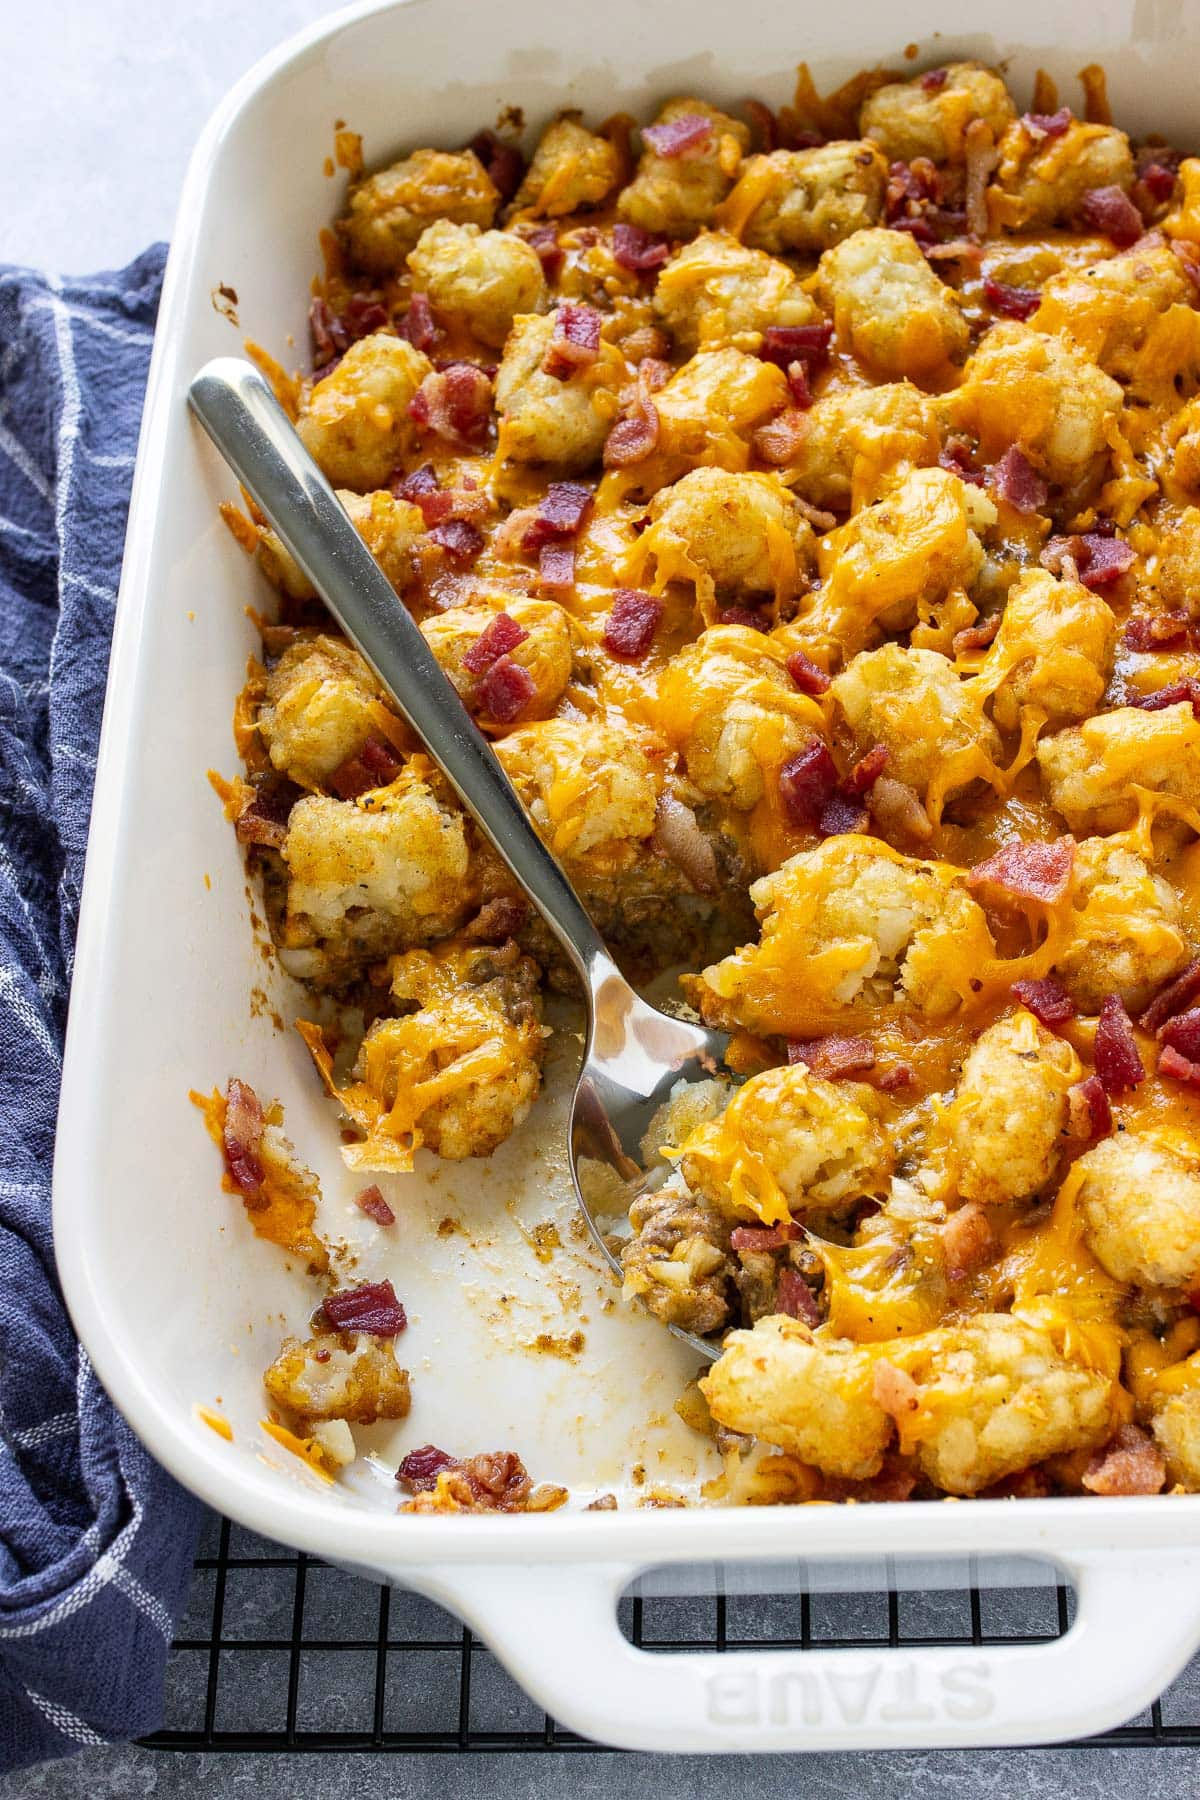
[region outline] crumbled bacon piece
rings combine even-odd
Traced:
[[[520,186],[524,171],[524,160],[519,150],[513,145],[504,141],[492,129],[485,129],[476,134],[467,147],[478,159],[504,202],[511,200]]]
[[[794,363],[801,363],[809,373],[817,370],[827,361],[833,334],[833,324],[823,323],[819,325],[799,326],[768,326],[763,334],[763,339],[758,353],[761,359],[772,363],[787,372]]]
[[[482,551],[484,544],[483,535],[476,526],[465,520],[452,518],[428,531],[428,539],[439,546],[452,561],[464,565],[474,560]]]
[[[506,612],[501,611],[489,623],[480,635],[464,654],[462,660],[464,668],[472,674],[481,674],[500,658],[513,650],[528,639],[529,633]]]
[[[782,1247],[801,1238],[803,1229],[794,1221],[788,1221],[769,1227],[736,1226],[730,1234],[730,1246],[736,1252],[764,1252]]]
[[[1130,704],[1141,710],[1155,711],[1190,701],[1196,717],[1200,719],[1200,677],[1187,677],[1180,681],[1166,686],[1153,693],[1130,700]]]
[[[698,114],[684,114],[674,120],[642,129],[642,138],[656,156],[670,160],[696,155],[707,149],[713,133],[713,124],[706,116]]]
[[[1187,1007],[1193,999],[1200,995],[1200,958],[1190,963],[1183,971],[1161,990],[1141,1016],[1139,1022],[1144,1031],[1158,1033],[1166,1022]]]
[[[545,225],[530,233],[526,240],[537,253],[547,280],[553,281],[557,276],[565,259],[565,254],[559,242],[557,231],[553,226]]]
[[[1170,200],[1174,193],[1178,173],[1163,161],[1153,161],[1140,170],[1138,178],[1138,186],[1144,190],[1149,201],[1155,205],[1160,205]]]
[[[1166,1022],[1158,1034],[1160,1041],[1191,1062],[1200,1062],[1200,1006],[1177,1014]]]
[[[1064,537],[1051,537],[1041,554],[1042,565],[1057,574],[1062,572],[1064,557],[1069,557],[1075,564],[1080,582],[1091,589],[1107,586],[1127,573],[1135,560],[1135,554],[1128,543],[1111,535],[1110,531],[1098,528],[1090,532]]]
[[[1018,900],[1030,899],[1049,904],[1056,902],[1066,891],[1070,881],[1074,862],[1075,844],[1071,836],[1065,836],[1052,843],[1033,841],[1012,841],[992,856],[968,871],[965,879],[969,886],[988,885]]]
[[[820,1312],[812,1290],[801,1274],[789,1265],[785,1265],[780,1271],[776,1292],[775,1305],[776,1312],[801,1321],[813,1328],[820,1324]]]
[[[538,505],[535,514],[522,534],[522,546],[529,554],[537,551],[545,543],[574,536],[581,530],[594,504],[594,496],[591,489],[579,482],[565,481],[551,483]]]
[[[261,1154],[264,1120],[263,1110],[255,1091],[240,1079],[231,1077],[227,1083],[225,1114],[222,1133],[222,1146],[229,1178],[248,1205],[262,1204],[262,1191],[265,1177]]]
[[[1003,316],[1014,318],[1023,321],[1028,320],[1041,304],[1041,290],[1018,286],[1002,282],[990,276],[986,276],[983,285],[985,297],[994,310]]]
[[[543,545],[539,553],[538,584],[540,591],[560,596],[570,594],[575,584],[575,551],[571,545],[560,543],[548,543]]]
[[[1158,1072],[1165,1077],[1178,1081],[1182,1084],[1200,1089],[1200,1062],[1191,1061],[1171,1046],[1166,1046],[1160,1053],[1158,1061]]]
[[[860,1036],[831,1035],[809,1040],[789,1040],[787,1048],[789,1064],[803,1063],[816,1078],[831,1080],[874,1068],[876,1057],[870,1040]]]
[[[471,363],[453,362],[441,370],[436,370],[425,377],[409,405],[409,415],[421,430],[431,432],[454,446],[469,450],[479,450],[485,442],[492,411],[492,384],[484,371]]]
[[[1188,615],[1181,611],[1170,611],[1157,615],[1135,617],[1126,624],[1123,639],[1126,648],[1135,652],[1148,652],[1179,645],[1188,637],[1190,623]]]
[[[327,1295],[323,1303],[325,1317],[338,1329],[390,1338],[394,1337],[406,1328],[407,1319],[404,1307],[396,1297],[390,1278],[376,1283],[365,1283]]]
[[[426,527],[438,524],[450,515],[453,503],[449,492],[442,489],[431,463],[425,463],[417,469],[391,481],[391,490],[395,497],[417,506],[421,510]]]
[[[915,1079],[915,1072],[907,1063],[899,1063],[875,1077],[873,1083],[880,1091],[889,1093],[900,1090],[911,1085]]]
[[[1110,995],[1103,1001],[1096,1029],[1093,1054],[1096,1072],[1108,1094],[1119,1094],[1134,1089],[1145,1080],[1145,1071],[1134,1037],[1130,1019],[1120,996]]]
[[[1064,106],[1053,114],[1027,113],[1022,117],[1021,122],[1031,136],[1037,139],[1053,138],[1064,134],[1070,126],[1073,116],[1070,108]]]
[[[428,353],[440,342],[443,334],[436,323],[428,297],[424,292],[412,292],[407,310],[396,326],[399,335],[407,339],[416,349]]]
[[[973,485],[982,485],[983,476],[976,462],[972,448],[966,439],[957,434],[947,439],[938,459],[939,466]]]
[[[1037,473],[1018,446],[1013,445],[990,470],[989,483],[995,493],[1022,514],[1031,514],[1045,505],[1048,494],[1047,485]]]
[[[562,303],[555,312],[552,338],[541,365],[544,372],[558,379],[567,379],[578,370],[594,363],[599,355],[601,336],[601,316],[593,307],[584,304]]]
[[[818,829],[823,837],[867,831],[869,823],[869,813],[862,801],[855,794],[845,792],[840,788],[823,807],[818,823]]]
[[[996,1242],[984,1209],[975,1202],[967,1202],[949,1216],[940,1232],[947,1279],[952,1284],[959,1283],[975,1270],[989,1261],[996,1248]]]
[[[377,736],[370,736],[358,752],[348,757],[328,776],[327,783],[334,793],[344,800],[353,799],[364,793],[391,783],[402,768],[402,760],[391,745]]]
[[[938,92],[945,84],[948,78],[948,70],[944,68],[938,68],[924,72],[920,78],[920,84],[923,90],[930,93]]]
[[[395,1214],[383,1195],[377,1184],[372,1184],[360,1192],[356,1197],[356,1204],[361,1211],[381,1226],[389,1227],[395,1224]]]
[[[656,634],[663,614],[663,600],[638,590],[618,589],[615,594],[603,631],[603,644],[609,654],[621,661],[639,662],[648,652]]]
[[[256,788],[254,796],[239,814],[235,824],[235,834],[242,843],[277,849],[281,848],[286,838],[291,810],[301,795],[301,790],[293,783],[281,778],[269,778]]]
[[[1056,1029],[1076,1017],[1077,1009],[1061,982],[1052,975],[1039,979],[1019,980],[1013,983],[1011,990],[1015,998],[1047,1028]]]
[[[439,1475],[445,1470],[462,1467],[459,1459],[431,1444],[409,1451],[402,1459],[397,1470],[396,1479],[411,1492],[431,1490],[436,1484]]]
[[[1143,234],[1144,228],[1142,217],[1128,195],[1116,184],[1086,191],[1080,205],[1080,216],[1086,224],[1106,235],[1119,247],[1128,248]]]
[[[766,634],[770,628],[770,621],[764,614],[748,607],[732,606],[720,610],[716,621],[721,624],[742,626]]]
[[[796,687],[807,695],[819,696],[828,691],[831,685],[831,677],[800,649],[789,655],[786,661],[786,668]]]
[[[1001,622],[1001,616],[998,612],[990,618],[960,630],[953,635],[952,648],[956,656],[978,649],[985,649],[992,643],[998,632]]]
[[[313,348],[313,363],[315,369],[323,369],[325,365],[337,361],[349,346],[349,336],[341,319],[333,312],[328,303],[322,296],[315,296],[310,306],[309,322]]]
[[[626,410],[609,431],[603,451],[604,467],[615,468],[631,466],[645,459],[657,445],[660,425],[659,416],[651,395],[658,385],[656,359],[646,358],[639,367],[637,381],[629,392]]]
[[[861,795],[867,792],[883,772],[887,764],[889,754],[885,746],[877,743],[856,762],[839,788],[847,797]]]
[[[783,765],[778,774],[778,785],[785,813],[794,825],[812,828],[816,826],[824,809],[836,792],[838,778],[835,764],[828,748],[822,740],[814,739],[800,752]]]
[[[613,257],[618,265],[630,271],[640,273],[659,269],[670,257],[670,242],[665,238],[654,235],[636,226],[617,222],[613,228]]]
[[[381,301],[367,294],[355,293],[348,298],[340,316],[349,336],[355,341],[386,328],[391,322],[389,310]]]
[[[1067,1124],[1068,1134],[1075,1139],[1086,1143],[1111,1135],[1113,1122],[1107,1091],[1099,1075],[1093,1074],[1069,1087],[1066,1095],[1068,1111]]]
[[[475,696],[481,711],[489,718],[499,723],[509,724],[517,719],[536,695],[536,684],[527,670],[504,655],[494,662],[480,680],[475,691]]]
[[[813,403],[813,395],[809,385],[806,365],[798,360],[790,363],[785,371],[790,394],[796,408],[801,411],[809,410]]]
[[[783,410],[772,419],[754,431],[752,441],[754,452],[762,461],[777,467],[786,465],[794,459],[807,431],[804,408],[794,407]]]
[[[1153,1440],[1135,1424],[1126,1423],[1120,1426],[1111,1441],[1091,1457],[1081,1478],[1083,1487],[1100,1496],[1158,1494],[1166,1484],[1167,1474],[1164,1458]]]

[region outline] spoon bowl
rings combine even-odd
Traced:
[[[471,718],[423,637],[260,373],[244,359],[218,358],[204,366],[189,386],[189,404],[210,438],[380,682],[566,951],[582,985],[587,1012],[586,1051],[570,1110],[570,1162],[577,1199],[593,1239],[618,1277],[622,1269],[610,1237],[636,1195],[664,1181],[670,1167],[643,1147],[655,1114],[685,1086],[717,1075],[727,1043],[727,1036],[660,1012],[644,1001],[623,977],[558,861],[542,842],[493,750]],[[671,1324],[667,1328],[711,1361],[718,1353],[716,1345]]]

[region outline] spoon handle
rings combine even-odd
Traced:
[[[259,372],[242,359],[221,357],[207,363],[191,382],[188,401],[211,439],[348,636],[369,663],[407,721],[562,944],[587,987],[612,966],[607,949],[561,867],[540,839],[506,773],[444,674],[412,617],[400,600]]]

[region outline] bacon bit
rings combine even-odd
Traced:
[[[769,153],[779,147],[779,129],[776,115],[766,104],[755,98],[749,98],[744,103],[744,108],[757,132],[759,141],[759,146],[764,153]]]
[[[920,85],[925,92],[934,93],[940,90],[945,84],[948,78],[948,70],[944,68],[940,68],[927,71],[920,77]]]
[[[555,595],[569,595],[575,587],[575,550],[568,544],[544,544],[539,553],[538,590]]]
[[[460,1460],[432,1445],[428,1444],[405,1454],[396,1472],[396,1479],[411,1492],[427,1491],[436,1486],[438,1477],[444,1470],[461,1468]]]
[[[1130,1018],[1119,996],[1110,995],[1103,1001],[1096,1029],[1093,1053],[1095,1071],[1109,1095],[1125,1093],[1139,1086],[1145,1080],[1145,1070],[1133,1034]]]
[[[778,785],[785,812],[792,823],[798,826],[812,828],[817,825],[825,808],[836,794],[838,777],[836,767],[828,748],[821,739],[815,738],[799,753],[783,765],[778,774]]]
[[[933,228],[926,216],[907,216],[890,222],[890,228],[910,234],[922,250],[936,246],[937,240]]]
[[[435,371],[425,377],[408,407],[409,415],[421,430],[432,432],[450,444],[469,450],[479,450],[485,442],[492,412],[492,384],[483,370],[467,362],[452,362],[440,371]]]
[[[866,831],[869,825],[869,811],[856,796],[838,790],[822,810],[818,823],[818,829],[823,837]]]
[[[376,1283],[366,1283],[328,1295],[322,1304],[325,1317],[338,1329],[362,1333],[373,1336],[393,1338],[406,1328],[407,1319],[404,1307],[396,1297],[390,1278]]]
[[[879,1360],[873,1370],[872,1389],[875,1400],[890,1416],[897,1419],[918,1409],[920,1400],[919,1390],[916,1383],[907,1372],[885,1360]]]
[[[671,121],[658,125],[642,128],[642,139],[657,156],[669,160],[695,156],[706,150],[713,133],[713,123],[704,115],[686,114]]]
[[[1200,720],[1200,678],[1188,677],[1181,681],[1164,687],[1151,694],[1131,700],[1130,704],[1141,710],[1155,711],[1190,701],[1196,716]]]
[[[523,533],[522,548],[531,554],[549,541],[573,537],[580,531],[594,505],[594,492],[582,483],[565,481],[551,484],[540,501],[533,518]]]
[[[765,634],[770,630],[770,621],[764,614],[747,607],[731,606],[721,610],[717,616],[717,622],[721,624],[741,626]]]
[[[443,334],[436,324],[428,296],[422,292],[412,292],[407,310],[396,326],[399,335],[407,339],[416,349],[428,353],[440,342]]]
[[[915,1080],[915,1072],[907,1063],[899,1063],[875,1077],[873,1085],[883,1092],[890,1093],[910,1086]]]
[[[1160,205],[1170,200],[1174,193],[1178,173],[1164,162],[1156,161],[1149,164],[1139,172],[1138,185],[1144,189],[1149,200],[1155,205]]]
[[[646,376],[647,363],[654,359],[646,359],[640,366],[636,385],[626,414],[617,420],[608,434],[603,450],[603,460],[605,468],[621,468],[634,465],[648,457],[657,445],[659,433],[659,414],[651,398],[653,375]]]
[[[662,600],[638,590],[617,589],[604,627],[602,641],[607,653],[621,661],[638,663],[648,652],[660,625],[664,608]]]
[[[701,830],[693,810],[672,794],[664,792],[657,801],[653,842],[688,878],[700,893],[715,893],[719,886],[719,873],[712,844]]]
[[[1166,1482],[1167,1474],[1164,1458],[1150,1437],[1136,1425],[1127,1423],[1120,1426],[1111,1441],[1091,1457],[1081,1478],[1082,1486],[1099,1496],[1159,1494]]]
[[[989,885],[1019,900],[1031,899],[1047,904],[1055,904],[1067,890],[1073,869],[1075,846],[1073,838],[1067,835],[1053,843],[1034,841],[1013,841],[966,873],[967,886]]]
[[[783,466],[793,461],[806,434],[805,412],[803,408],[789,408],[779,413],[776,417],[754,431],[752,441],[754,452],[765,462],[774,466]]]
[[[810,373],[823,366],[828,359],[833,333],[833,324],[823,323],[819,325],[786,327],[769,325],[764,332],[762,343],[758,352],[760,359],[773,363],[787,373],[793,363],[799,363]]]
[[[797,1222],[791,1220],[769,1227],[736,1226],[730,1234],[730,1245],[733,1251],[759,1253],[783,1247],[802,1238],[802,1229]]]
[[[355,341],[386,328],[391,322],[390,312],[383,303],[369,295],[354,293],[349,298],[340,316],[342,322],[350,338]]]
[[[789,655],[786,661],[787,672],[799,690],[814,697],[827,693],[831,685],[831,677],[800,649]]]
[[[453,504],[450,494],[441,488],[432,464],[427,462],[418,469],[393,480],[389,486],[394,496],[420,508],[427,527],[437,524],[449,516]]]
[[[869,811],[883,833],[906,834],[921,842],[928,840],[932,836],[933,828],[926,809],[913,789],[904,783],[882,775],[872,786],[868,800]]]
[[[543,371],[556,379],[565,380],[581,368],[592,365],[598,359],[601,337],[601,315],[593,308],[584,304],[562,303],[555,312],[552,338],[542,363]]]
[[[1039,140],[1056,137],[1064,134],[1072,122],[1073,116],[1070,108],[1064,106],[1051,115],[1030,112],[1023,115],[1021,122],[1031,137]]]
[[[812,1290],[802,1276],[788,1264],[780,1270],[776,1292],[775,1303],[775,1312],[801,1321],[814,1328],[820,1323],[820,1312]]]
[[[493,662],[476,687],[475,696],[482,714],[499,723],[510,724],[517,719],[536,695],[536,683],[524,667],[505,656]]]
[[[618,223],[613,226],[612,240],[614,261],[621,267],[633,272],[641,273],[659,269],[670,257],[670,242],[665,238],[654,235],[634,225]]]
[[[1158,1072],[1162,1075],[1178,1081],[1182,1084],[1200,1089],[1200,1063],[1189,1060],[1171,1046],[1167,1046],[1161,1051],[1158,1061]]]
[[[389,1227],[395,1224],[395,1214],[383,1195],[378,1185],[373,1184],[360,1192],[356,1197],[356,1204],[361,1211],[382,1227]]]
[[[351,800],[364,793],[390,784],[400,772],[402,761],[390,744],[376,736],[370,736],[365,742],[359,752],[346,758],[328,777],[328,785],[342,800]]]
[[[974,454],[969,443],[959,435],[948,439],[938,458],[939,466],[973,485],[983,485],[983,477],[974,459]]]
[[[222,1137],[222,1145],[228,1176],[251,1209],[266,1205],[262,1191],[265,1177],[261,1156],[264,1120],[261,1104],[254,1090],[238,1078],[229,1078],[226,1090],[226,1106]]]
[[[787,366],[786,376],[790,393],[797,409],[804,411],[810,409],[813,402],[813,396],[809,386],[805,364],[799,361],[795,361]]]
[[[1085,191],[1080,206],[1080,215],[1084,222],[1106,235],[1119,247],[1129,247],[1143,234],[1144,226],[1142,217],[1126,193],[1117,184]]]
[[[1157,1034],[1168,1020],[1186,1008],[1193,999],[1200,995],[1200,958],[1190,963],[1175,979],[1162,989],[1141,1016],[1139,1022],[1144,1031]]]
[[[987,275],[984,280],[983,286],[985,297],[994,310],[1002,315],[1023,321],[1028,320],[1041,304],[1041,290],[1008,284]]]
[[[463,665],[471,674],[481,674],[495,662],[527,640],[529,633],[508,614],[502,611],[495,616],[463,656]]]
[[[1177,645],[1187,639],[1190,623],[1188,615],[1180,611],[1170,611],[1159,615],[1138,617],[1130,620],[1125,629],[1123,641],[1126,648],[1136,652],[1148,652]]]
[[[285,841],[291,810],[301,796],[301,790],[293,783],[281,778],[270,778],[255,790],[254,797],[238,816],[235,825],[235,835],[241,843],[279,849]]]
[[[1074,1084],[1067,1091],[1067,1134],[1078,1141],[1091,1142],[1110,1135],[1114,1126],[1107,1093],[1099,1075],[1093,1074],[1082,1081]]]
[[[988,648],[995,638],[1001,624],[1001,614],[995,614],[989,619],[962,629],[952,636],[952,648],[956,656],[961,655],[969,651]]]
[[[482,551],[484,544],[483,534],[471,522],[453,518],[429,530],[428,538],[440,547],[453,562],[464,565],[474,560]]]
[[[1193,1063],[1200,1062],[1200,1008],[1194,1008],[1174,1016],[1162,1028],[1158,1035],[1163,1044]]]
[[[1090,589],[1100,588],[1117,580],[1127,572],[1135,560],[1135,554],[1128,543],[1111,535],[1111,531],[1097,530],[1068,537],[1052,537],[1041,553],[1041,564],[1055,573],[1061,573],[1063,557],[1070,557],[1076,566],[1079,580]]]
[[[313,369],[321,369],[326,365],[339,359],[349,345],[349,337],[342,320],[334,313],[324,298],[317,296],[311,302],[309,313],[309,323],[313,349]]]
[[[840,785],[840,791],[848,797],[864,794],[874,785],[886,766],[889,754],[885,746],[877,744],[854,764],[849,774]]]
[[[559,242],[557,230],[553,226],[545,225],[530,233],[526,239],[530,246],[537,253],[547,280],[553,281],[557,276],[565,259],[565,254]]]
[[[885,197],[885,217],[889,223],[894,223],[914,210],[927,204],[939,205],[944,197],[942,178],[936,166],[930,159],[918,156],[910,162],[896,161],[890,165]]]
[[[486,129],[479,132],[466,147],[476,155],[503,201],[511,200],[520,186],[525,167],[524,158],[516,147],[500,139],[494,131]]]
[[[865,1037],[829,1035],[811,1040],[789,1040],[787,1048],[789,1064],[803,1063],[815,1078],[830,1080],[873,1068],[876,1060],[874,1048]]]
[[[989,1262],[996,1249],[996,1241],[983,1208],[974,1202],[968,1202],[949,1216],[940,1233],[948,1281],[952,1284],[961,1283],[971,1272]]]
[[[1077,1017],[1077,1009],[1062,983],[1054,975],[1035,980],[1019,980],[1013,983],[1011,991],[1015,998],[1045,1026],[1050,1029],[1056,1029]]]
[[[529,904],[519,896],[499,895],[485,902],[476,916],[464,928],[463,935],[469,940],[490,943],[505,943],[524,927],[529,917]]]
[[[990,470],[989,483],[995,493],[1022,514],[1027,515],[1035,512],[1045,505],[1048,495],[1047,485],[1037,473],[1018,446],[1013,445]]]

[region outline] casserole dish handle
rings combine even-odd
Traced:
[[[615,1604],[639,1570],[618,1564],[459,1566],[402,1571],[401,1580],[460,1615],[533,1698],[561,1725],[597,1741],[630,1749],[699,1753],[977,1746],[1057,1741],[1096,1733],[1131,1718],[1156,1698],[1200,1645],[1200,1613],[1195,1584],[1200,1558],[1184,1551],[1109,1552],[1060,1559],[1078,1595],[1075,1619],[1063,1637],[1038,1643],[834,1649],[654,1652],[631,1645],[618,1628]]]

